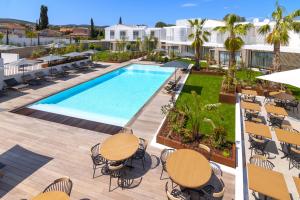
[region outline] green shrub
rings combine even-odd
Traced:
[[[144,55],[143,53],[139,52],[134,52],[130,51],[126,52],[116,52],[102,51],[97,53],[93,56],[93,60],[95,61],[112,62],[123,62],[140,57]]]

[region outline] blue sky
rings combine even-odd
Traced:
[[[0,10],[0,18],[13,18],[34,21],[39,18],[39,7],[43,4],[48,6],[48,13],[50,24],[88,24],[92,16],[96,25],[108,25],[115,24],[118,20],[121,15],[124,23],[129,24],[146,24],[152,26],[158,21],[164,21],[168,23],[175,23],[176,19],[199,17],[217,19],[221,19],[226,13],[235,13],[250,19],[254,17],[264,18],[270,16],[275,4],[275,0],[0,0],[1,9]],[[287,11],[291,11],[296,9],[300,9],[300,0],[279,0],[280,4],[284,5]]]

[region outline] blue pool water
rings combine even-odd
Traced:
[[[66,90],[41,100],[27,107],[39,110],[93,121],[122,126],[126,125],[131,119],[171,75],[174,71],[174,68],[164,68],[153,65],[143,65],[133,64],[101,76],[97,78]]]

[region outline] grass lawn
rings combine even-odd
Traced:
[[[257,75],[258,76],[264,75],[260,72],[256,71],[252,71],[250,76],[250,74],[249,74],[248,70],[238,70],[236,73],[236,77],[238,80],[242,80],[246,81],[246,80],[250,79],[252,83],[254,83],[256,79]]]
[[[192,98],[191,91],[195,91],[200,96],[200,100],[202,101],[204,105],[207,104],[218,103],[219,96],[219,92],[221,87],[222,77],[216,76],[203,75],[191,74],[188,78],[182,91],[181,95],[177,101],[177,106],[188,100]],[[212,119],[217,126],[220,125],[224,127],[227,131],[227,139],[230,143],[235,141],[235,105],[226,104],[222,104],[219,108],[218,113],[210,113],[206,112],[202,115],[206,117]],[[201,127],[201,132],[207,135],[212,133],[213,129],[212,129],[211,125],[205,122],[202,122]],[[219,119],[221,115],[224,120]]]

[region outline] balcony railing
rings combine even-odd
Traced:
[[[42,69],[42,68],[41,64],[38,64],[30,66],[26,66],[24,67],[18,66],[7,64],[5,64],[4,67],[4,76],[11,76],[19,74],[21,74],[29,72],[38,70]]]

